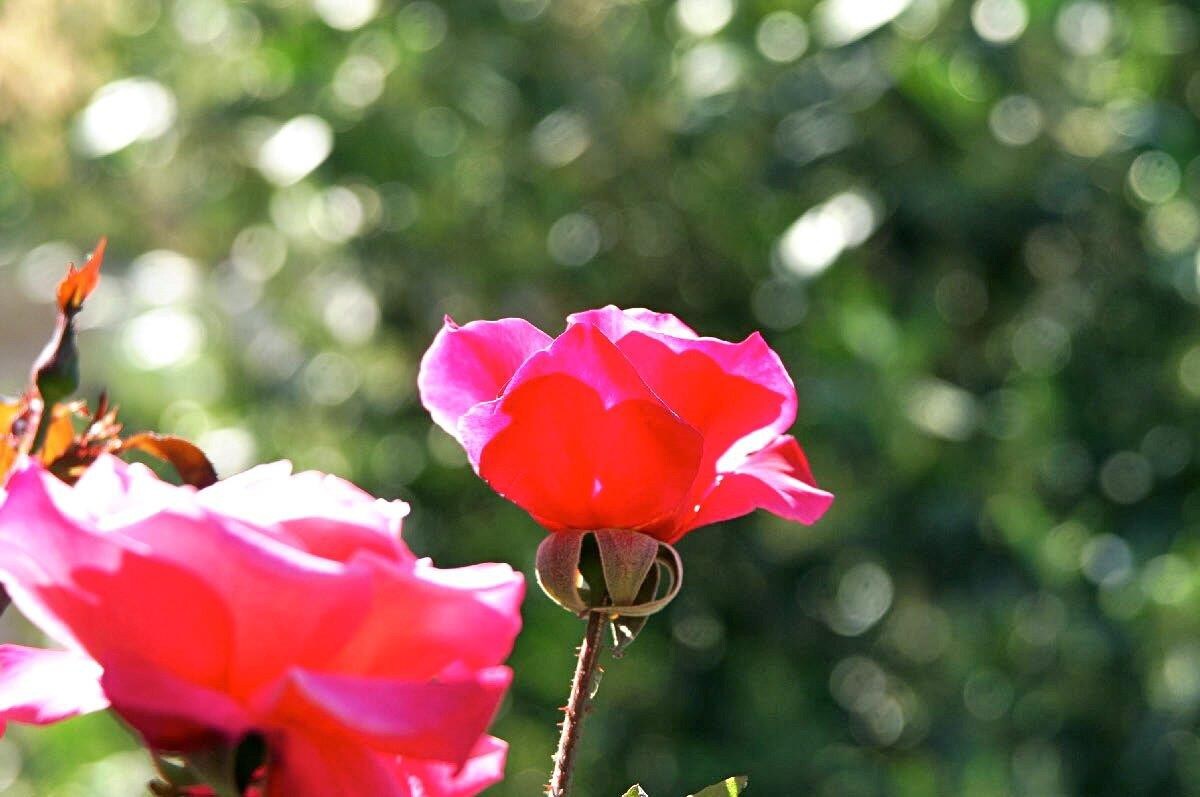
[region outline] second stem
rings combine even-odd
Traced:
[[[546,797],[568,797],[583,721],[590,707],[591,698],[594,691],[598,669],[599,655],[602,648],[602,636],[607,617],[601,612],[589,612],[585,634],[579,649],[578,658],[563,722],[559,742],[554,758],[554,766]]]

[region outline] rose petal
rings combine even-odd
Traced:
[[[355,743],[319,735],[290,731],[268,739],[271,753],[271,764],[265,797],[402,797],[418,797],[396,770],[395,757],[379,753]]]
[[[139,502],[133,515],[116,507],[115,517],[139,516],[129,525],[100,532],[89,529],[84,521],[68,522],[61,509],[83,517],[93,508],[79,505],[93,493],[76,493],[41,469],[27,468],[14,475],[8,499],[0,510],[0,542],[13,546],[14,555],[0,554],[0,572],[20,609],[49,634],[63,628],[108,670],[110,659],[137,660],[162,668],[185,682],[221,689],[233,695],[245,695],[276,679],[284,667],[294,664],[313,666],[337,654],[371,606],[372,575],[311,555],[245,525],[205,514],[191,490],[176,489],[171,507],[141,518],[149,502]],[[137,468],[115,461],[112,481],[138,482]]]
[[[676,338],[693,339],[698,337],[694,330],[674,315],[667,313],[657,313],[644,308],[631,308],[623,310],[612,304],[605,307],[572,314],[567,319],[569,325],[584,323],[597,327],[614,343],[630,332],[637,331],[659,332]]]
[[[399,561],[414,561],[414,557],[400,539],[403,518],[409,514],[409,506],[402,501],[388,501],[375,498],[349,482],[334,476],[310,471],[292,474],[289,462],[278,462],[256,467],[226,479],[197,493],[197,499],[209,511],[259,527],[268,532],[280,531],[282,539],[315,556],[344,562],[360,551],[369,550]]]
[[[423,405],[428,409],[436,423],[452,435],[458,437],[458,420],[475,405],[497,399],[505,385],[525,360],[551,343],[551,337],[523,319],[510,318],[493,321],[475,321],[459,327],[449,316],[421,361],[418,376],[418,387]]]
[[[471,797],[503,779],[508,744],[494,737],[484,736],[476,745],[466,763],[460,767],[448,763],[401,759],[399,766],[405,777],[420,784],[420,790],[414,790],[425,797]]]
[[[84,650],[104,669],[101,683],[114,708],[156,748],[185,751],[232,743],[252,729],[265,735],[270,751],[269,793],[275,797],[413,796],[417,780],[401,772],[398,753],[453,766],[466,762],[508,685],[510,673],[498,664],[509,653],[519,626],[523,578],[502,564],[441,571],[412,556],[398,539],[404,505],[377,501],[346,482],[317,474],[291,475],[286,465],[269,467],[207,492],[160,483],[145,469],[104,456],[78,489],[65,485],[28,458],[19,463],[0,508],[0,578],[24,613],[66,645]]]
[[[736,469],[722,475],[718,484],[700,501],[694,517],[680,526],[676,538],[689,529],[744,515],[759,507],[789,520],[810,524],[820,518],[832,503],[833,495],[816,486],[806,458],[796,440],[790,436],[781,436],[765,448],[751,455]]]
[[[101,667],[89,657],[76,651],[39,649],[13,645],[0,645],[0,720],[37,724],[47,724],[78,715],[102,710],[108,707],[108,701],[100,685]]]
[[[372,610],[364,617],[350,638],[330,652],[334,655],[325,666],[329,671],[368,676],[387,676],[414,680],[431,678],[455,661],[473,667],[491,667],[507,658],[521,624],[519,606],[524,593],[524,577],[506,565],[488,564],[449,570],[436,569],[423,560],[417,567],[404,569],[365,553],[350,566],[371,573],[373,588]]]
[[[795,388],[778,356],[757,332],[737,344],[710,338],[682,339],[634,330],[616,343],[652,390],[681,417],[704,435],[707,460],[715,454],[718,459],[737,443],[745,451],[757,450],[790,427],[795,420],[797,405]]]
[[[130,464],[110,454],[103,454],[90,465],[72,488],[68,489],[56,479],[52,483],[52,496],[63,496],[62,500],[55,499],[59,511],[68,517],[96,528],[105,530],[122,527],[154,515],[166,509],[195,514],[192,490],[179,488],[158,478],[148,467],[139,463]]]
[[[260,700],[260,715],[273,724],[302,728],[314,734],[354,740],[377,751],[459,764],[465,763],[475,744],[491,722],[512,676],[509,668],[499,666],[421,682],[413,682],[324,674],[295,670]]]
[[[252,729],[253,721],[245,709],[220,689],[196,685],[181,679],[165,669],[148,664],[135,655],[113,655],[101,681],[106,694],[110,697],[114,710],[139,732],[153,749],[184,752],[214,745],[230,745]]]
[[[711,489],[718,475],[774,439],[795,421],[797,402],[794,386],[780,359],[757,332],[739,343],[697,337],[689,330],[685,337],[668,333],[673,324],[652,313],[653,323],[646,321],[648,311],[620,311],[611,307],[572,316],[573,323],[598,323],[629,360],[649,387],[679,416],[703,435],[704,453],[696,480],[684,506],[692,506]],[[673,536],[672,521],[665,521],[650,533]]]
[[[758,448],[795,422],[797,404],[794,385],[777,355],[757,332],[737,344],[710,337],[700,337],[673,315],[656,313],[640,308],[623,310],[610,306],[569,316],[569,324],[590,324],[601,330],[629,359],[647,385],[675,411],[708,438],[714,431],[737,440],[758,431],[763,438],[752,448]],[[727,390],[745,391],[748,385],[758,387],[764,395],[747,396],[729,395]],[[721,410],[736,410],[740,417],[723,418]],[[715,381],[724,375],[726,383]],[[728,429],[713,428],[715,424]]]
[[[480,475],[505,497],[523,507],[550,529],[641,528],[675,512],[693,484],[703,445],[701,437],[659,401],[616,347],[595,327],[583,323],[569,328],[547,349],[532,356],[513,377],[501,398],[472,408],[459,422],[460,437]]]
[[[27,459],[11,476],[6,499],[0,509],[0,576],[17,606],[36,625],[65,645],[82,648],[103,666],[109,656],[132,653],[197,685],[219,683],[227,672],[231,620],[226,605],[202,578],[117,534],[97,531],[65,517],[58,506],[74,504],[71,489]]]
[[[195,521],[165,513],[119,531],[122,536],[151,545],[157,561],[174,563],[179,569],[188,569],[216,597],[230,617],[228,634],[221,647],[225,648],[225,691],[237,697],[247,696],[291,666],[317,666],[336,656],[362,625],[375,599],[374,575],[370,572],[311,555],[252,528],[215,520]]]

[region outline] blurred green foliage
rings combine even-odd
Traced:
[[[636,779],[653,795],[685,794],[735,771],[750,773],[754,794],[832,797],[1200,795],[1200,569],[1198,243],[1200,239],[1200,21],[1191,7],[1144,0],[676,0],[6,0],[0,15],[0,374],[15,392],[49,327],[49,292],[65,264],[105,232],[112,242],[104,282],[82,317],[85,382],[110,388],[130,426],[179,433],[200,441],[226,473],[275,456],[344,475],[383,495],[413,502],[409,544],[445,565],[500,559],[530,572],[539,528],[482,484],[414,400],[415,365],[442,320],[521,315],[556,333],[568,312],[612,302],[676,312],[703,333],[737,339],[760,327],[791,369],[803,402],[797,430],[821,483],[839,496],[831,513],[811,530],[759,515],[693,533],[680,546],[688,572],[683,594],[604,677],[581,757],[580,797],[617,795]],[[533,592],[513,662],[517,679],[496,731],[512,743],[508,780],[490,795],[535,795],[545,779],[581,624]],[[0,795],[129,795],[143,763],[112,720],[88,717],[54,729],[12,732],[0,748]]]

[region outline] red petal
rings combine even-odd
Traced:
[[[699,501],[695,516],[680,527],[675,536],[680,536],[689,529],[740,516],[761,508],[792,521],[811,524],[821,517],[832,503],[833,495],[816,486],[805,455],[793,436],[781,436],[765,448],[751,455],[737,468],[720,476],[717,485]]]
[[[271,760],[267,781],[266,797],[399,797],[415,797],[413,792],[396,771],[395,758],[372,750],[351,741],[292,732],[269,739]]]
[[[513,378],[500,399],[473,408],[460,422],[462,441],[478,471],[498,492],[526,509],[550,529],[643,528],[674,514],[692,486],[704,444],[697,432],[673,414],[647,387],[629,362],[597,328],[582,323],[571,327],[547,349],[532,356]]]
[[[711,339],[686,340],[633,331],[616,344],[662,401],[704,436],[706,464],[712,465],[737,442],[751,450],[760,447],[788,428],[795,420],[797,400],[794,387],[778,357],[757,333],[737,344]]]
[[[692,490],[685,505],[689,508],[711,489],[718,475],[754,451],[767,444],[795,421],[797,402],[794,386],[780,359],[757,332],[738,344],[711,338],[698,338],[689,330],[682,336],[667,332],[680,324],[674,317],[640,311],[619,311],[611,307],[572,316],[573,323],[597,323],[629,360],[649,387],[679,416],[703,435],[705,452]]]
[[[60,282],[57,289],[57,308],[64,313],[74,313],[80,309],[84,301],[95,288],[99,280],[100,272],[107,241],[106,237],[101,237],[97,245],[83,267],[77,270],[71,265],[68,269],[68,273]]]
[[[460,327],[447,317],[443,327],[422,359],[418,375],[418,385],[422,403],[430,412],[435,422],[453,436],[458,437],[458,420],[475,405],[497,399],[505,385],[525,360],[534,353],[549,346],[552,338],[524,320],[512,318],[495,321],[475,321]]]

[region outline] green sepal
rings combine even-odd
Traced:
[[[242,793],[237,787],[235,775],[235,763],[236,755],[235,748],[221,746],[189,754],[186,759],[190,767],[201,779],[205,785],[209,786],[217,797],[241,797]]]
[[[204,785],[198,775],[188,764],[178,757],[157,753],[152,751],[151,754],[156,770],[161,778],[161,783],[175,789]]]
[[[178,790],[195,785],[207,785],[217,797],[241,797],[253,781],[254,772],[266,761],[267,749],[264,737],[256,733],[249,733],[235,745],[219,744],[181,756],[155,755],[155,763],[163,784]]]
[[[537,583],[549,597],[564,608],[583,618],[591,612],[603,613],[611,622],[614,656],[619,657],[638,635],[649,616],[662,610],[674,599],[682,586],[682,562],[677,551],[669,544],[639,532],[625,530],[601,529],[593,531],[564,531],[551,533],[538,546],[536,560]]]
[[[619,615],[611,621],[610,625],[613,642],[613,648],[612,655],[616,658],[622,657],[626,649],[636,638],[648,621],[649,616],[635,616]],[[655,565],[646,576],[637,594],[632,603],[639,604],[649,602],[656,597],[660,580],[659,568]]]
[[[577,614],[585,614],[590,608],[580,590],[579,566],[584,535],[578,532],[559,532],[549,534],[537,548],[535,573],[537,582],[545,594],[565,609]]]
[[[657,539],[636,532],[603,529],[593,532],[602,566],[602,575],[611,603],[617,606],[630,605],[639,602],[640,591],[650,571],[654,568],[660,545]]]

